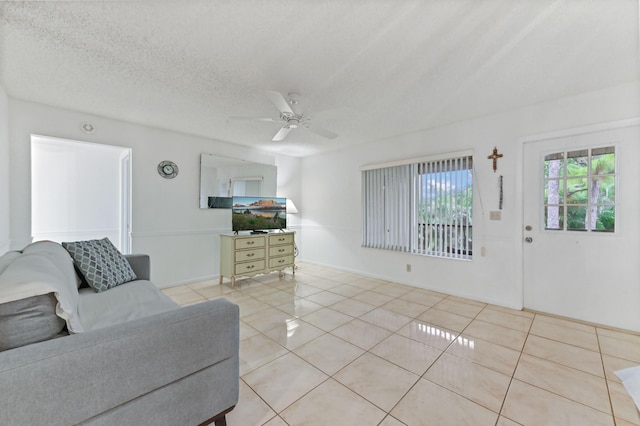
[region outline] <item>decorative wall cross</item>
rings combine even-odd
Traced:
[[[497,159],[503,157],[503,154],[498,154],[498,151],[496,147],[494,147],[492,155],[491,155],[486,158],[494,160],[493,161],[493,169],[494,173],[496,172],[497,168]]]

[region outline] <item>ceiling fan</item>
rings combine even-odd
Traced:
[[[292,93],[288,94],[288,99],[278,92],[270,90],[266,92],[268,98],[276,107],[280,113],[279,119],[254,117],[230,117],[230,119],[241,120],[252,120],[282,123],[282,126],[272,139],[274,141],[282,141],[288,134],[291,130],[301,128],[308,130],[320,136],[330,139],[337,138],[337,134],[316,124],[312,123],[311,117],[305,114],[297,114],[291,107],[299,103],[299,95]]]

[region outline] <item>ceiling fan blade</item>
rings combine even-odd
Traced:
[[[295,114],[284,97],[278,92],[274,91],[267,91],[266,93],[271,101],[282,114],[289,115],[287,114],[295,115]]]
[[[291,130],[292,128],[288,126],[283,126],[277,133],[273,138],[272,141],[278,142],[283,140]]]
[[[310,127],[303,127],[310,131],[320,136],[330,139],[334,139],[339,135],[323,127],[319,126],[315,124],[312,124],[308,126]]]
[[[231,116],[227,118],[231,120],[252,121],[260,121],[271,122],[275,122],[279,121],[272,118],[257,117],[247,116]]]

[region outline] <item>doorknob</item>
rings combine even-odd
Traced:
[[[531,237],[526,237],[525,240],[525,242],[530,243],[534,242],[533,241],[533,238]]]

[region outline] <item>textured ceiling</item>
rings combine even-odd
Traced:
[[[96,1],[4,2],[0,4],[0,83],[11,97],[246,145],[273,152],[301,156],[419,130],[637,80],[640,74],[637,0],[249,0],[207,1]],[[283,142],[271,142],[279,123],[229,120],[230,116],[278,117],[278,111],[264,93],[269,90],[300,93],[301,101],[293,108],[340,135],[334,139],[326,139],[302,129],[293,130]]]

